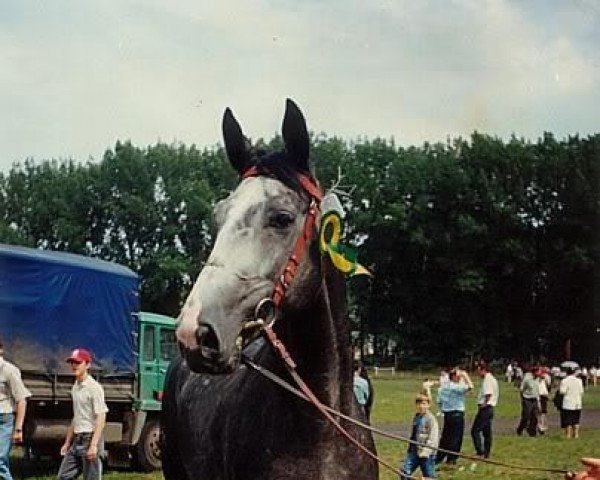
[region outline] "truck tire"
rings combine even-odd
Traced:
[[[160,469],[161,467],[160,431],[160,422],[157,420],[148,420],[143,428],[138,442],[136,446],[136,457],[139,468],[144,471],[149,472]]]

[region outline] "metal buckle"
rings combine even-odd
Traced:
[[[276,315],[276,308],[272,298],[266,297],[259,301],[255,309],[254,316],[256,320],[263,320],[267,323],[270,323],[275,319]]]

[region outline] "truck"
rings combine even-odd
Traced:
[[[79,347],[89,350],[94,355],[90,373],[103,386],[109,410],[104,435],[106,461],[109,466],[134,466],[147,472],[160,468],[159,420],[165,375],[169,363],[177,352],[174,318],[163,315],[140,311],[140,278],[135,272],[119,264],[76,254],[0,244],[0,337],[4,345],[5,357],[20,368],[25,385],[30,391],[24,427],[24,445],[33,455],[58,455],[73,414],[71,392],[74,379],[66,360],[72,350]]]

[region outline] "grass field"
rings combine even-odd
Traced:
[[[600,410],[600,386],[587,388],[585,395],[581,438],[576,440],[565,440],[557,428],[552,429],[547,435],[533,438],[516,436],[514,432],[520,412],[520,406],[517,389],[500,381],[500,401],[495,414],[496,433],[492,453],[493,460],[516,464],[549,468],[579,469],[579,458],[583,456],[600,456],[600,424],[586,426],[586,410]],[[372,418],[373,424],[385,430],[386,426],[393,431],[401,430],[402,434],[408,434],[408,425],[414,413],[414,398],[426,374],[407,373],[403,372],[394,377],[388,376],[373,378],[376,395]],[[470,468],[471,462],[467,460],[460,461],[457,467],[442,466],[438,471],[438,478],[480,480],[511,479],[561,479],[561,475],[536,472],[526,472],[481,464],[472,472]],[[55,477],[56,465],[23,463],[15,457],[13,471],[14,478],[27,478],[48,480]],[[404,457],[406,443],[376,437],[378,453],[388,462],[396,467]],[[145,474],[112,470],[103,475],[106,480],[158,480],[162,478],[161,473]],[[475,393],[471,393],[467,403],[466,426],[467,435],[463,444],[463,454],[473,454],[473,447],[468,433],[475,411]],[[380,480],[397,479],[393,473],[380,467]],[[478,389],[479,379],[473,379]],[[551,404],[548,409],[554,414]],[[435,378],[435,374],[431,374],[429,378]],[[593,415],[597,420],[600,415]]]
[[[520,403],[518,390],[504,382],[500,381],[500,400],[495,412],[495,425],[506,432],[495,435],[492,453],[493,460],[514,464],[549,468],[570,469],[579,469],[579,458],[583,456],[593,456],[600,457],[600,424],[586,427],[586,410],[600,410],[600,386],[587,388],[585,395],[581,438],[576,440],[563,439],[561,430],[554,428],[547,435],[531,438],[527,436],[519,437],[514,433],[520,414]],[[373,379],[376,395],[372,418],[372,422],[384,430],[386,425],[399,424],[408,424],[414,414],[414,397],[426,374],[403,373],[395,377],[384,377]],[[458,480],[465,479],[558,479],[561,475],[536,472],[529,472],[479,464],[473,473],[469,468],[472,463],[467,460],[459,461],[457,468],[442,465],[438,472],[438,477]],[[406,445],[393,440],[389,440],[378,437],[377,442],[378,453],[388,462],[396,467],[404,457]],[[463,444],[463,453],[470,454],[474,452],[468,432],[476,410],[476,391],[468,397],[465,429],[466,435]],[[380,480],[390,480],[398,478],[391,472],[381,467],[380,472]],[[550,415],[556,415],[554,407],[549,405]],[[480,379],[473,378],[477,391]],[[429,378],[436,378],[435,374],[431,374]],[[457,470],[462,466],[466,468],[461,471]]]

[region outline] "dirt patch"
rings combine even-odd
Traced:
[[[516,428],[520,418],[495,418],[493,421],[493,433],[501,435],[516,434]],[[375,423],[374,426],[382,430],[396,435],[409,436],[411,431],[411,423]],[[600,409],[583,409],[581,417],[581,425],[583,429],[588,428],[600,428]],[[551,406],[549,406],[548,423],[550,430],[556,430],[560,428],[560,421],[558,412]],[[465,435],[469,435],[469,433],[473,419],[472,417],[467,417],[465,421]],[[440,417],[437,417],[441,427],[442,421]]]

